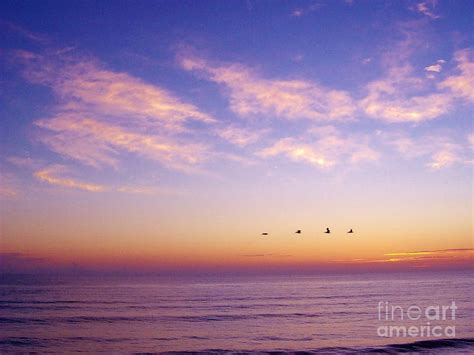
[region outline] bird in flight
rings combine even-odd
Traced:
[[[269,234],[266,232],[261,233],[262,236],[266,236]]]
[[[328,234],[331,233],[329,228],[326,228],[326,231],[324,233]]]
[[[351,229],[346,233],[354,233],[352,229]]]
[[[298,230],[294,233],[297,234],[301,234],[301,230]]]

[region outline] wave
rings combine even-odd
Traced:
[[[16,337],[14,338],[0,339],[0,346],[24,347],[31,347],[36,348],[45,347],[47,346],[44,341],[40,339],[25,337]]]
[[[47,319],[33,318],[18,318],[0,317],[0,324],[48,324],[48,320]]]
[[[259,341],[290,341],[294,342],[296,341],[300,342],[305,341],[313,341],[313,338],[311,337],[295,337],[297,338],[292,337],[288,337],[270,336],[262,336],[260,337],[255,338],[252,340]]]
[[[293,319],[296,318],[312,318],[319,317],[319,314],[311,313],[260,313],[256,314],[249,314],[245,315],[235,314],[214,314],[198,316],[189,315],[185,316],[85,316],[63,317],[47,317],[41,318],[19,317],[0,317],[0,324],[39,324],[62,323],[92,323],[96,322],[101,323],[128,322],[181,322],[202,323],[226,321],[230,321],[273,318]]]
[[[418,341],[410,343],[392,344],[382,346],[366,347],[328,347],[309,350],[298,350],[300,351],[282,349],[265,351],[259,350],[212,349],[208,349],[200,351],[163,352],[163,354],[198,354],[211,353],[220,354],[224,353],[229,354],[249,354],[253,353],[266,354],[284,353],[301,354],[338,354],[349,355],[377,353],[375,354],[426,353],[473,353],[474,347],[474,338],[453,338],[451,339],[438,339]],[[11,348],[27,348],[32,349],[45,348],[54,344],[59,345],[73,342],[119,343],[128,343],[138,340],[129,338],[111,338],[89,337],[67,337],[59,339],[48,339],[21,337],[0,339],[0,349],[4,346]],[[311,339],[301,338],[301,339],[269,337],[261,340],[278,340],[307,341]],[[181,338],[154,338],[151,340],[168,341],[176,341]],[[189,336],[186,339],[208,339],[207,337]]]
[[[474,338],[454,338],[450,339],[441,339],[429,340],[417,341],[412,343],[402,344],[390,344],[385,346],[386,349],[396,351],[397,353],[404,352],[427,351],[445,348],[474,348]]]
[[[412,343],[390,344],[382,346],[366,347],[329,347],[310,350],[286,350],[282,349],[265,351],[259,350],[242,350],[220,349],[208,349],[200,351],[192,351],[164,352],[164,354],[200,354],[211,353],[220,354],[224,353],[229,354],[250,354],[254,353],[263,354],[282,354],[287,353],[303,355],[304,354],[341,354],[345,355],[366,354],[374,353],[379,354],[419,353],[423,354],[442,353],[474,353],[474,338],[453,338],[451,339],[438,339],[417,341]]]

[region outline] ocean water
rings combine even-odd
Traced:
[[[202,278],[116,277],[46,277],[2,276],[0,284],[0,352],[71,352],[75,351],[96,352],[151,352],[186,351],[305,351],[317,353],[401,352],[458,353],[474,353],[474,284],[472,272],[435,273],[415,272],[383,275],[378,274],[315,276],[217,277]],[[425,333],[437,326],[436,333],[441,329],[442,334],[417,336],[398,334],[379,334],[385,326],[425,327]],[[420,307],[420,320],[400,319],[400,308],[405,311],[411,306]],[[446,308],[446,319],[442,319],[442,306],[452,306],[454,300],[456,310]],[[391,306],[396,306],[395,317],[391,319]],[[438,305],[440,311],[436,320]]]

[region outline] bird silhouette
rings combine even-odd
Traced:
[[[262,236],[266,236],[269,234],[266,232],[261,233]]]
[[[301,230],[298,230],[294,233],[297,234],[301,234]]]
[[[328,234],[331,233],[329,228],[326,228],[326,231],[324,233]]]
[[[351,229],[346,233],[354,233],[352,229]]]

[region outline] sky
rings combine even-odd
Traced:
[[[473,254],[472,223],[474,63],[473,1],[447,1],[338,1],[6,1],[0,2],[0,118],[1,122],[0,197],[0,271],[68,270],[203,271],[226,270],[252,272],[267,270],[390,270],[470,266]]]

